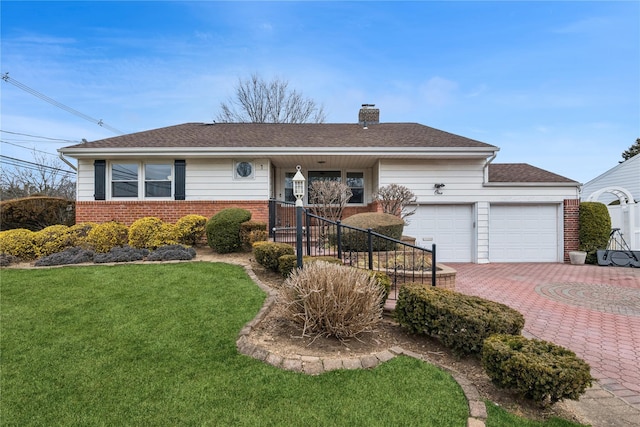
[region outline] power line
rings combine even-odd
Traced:
[[[76,172],[63,169],[51,166],[36,163],[3,155],[0,155],[0,164],[6,164],[12,166],[21,167],[26,169],[35,170],[40,170],[45,169],[51,171],[74,175],[76,174]]]
[[[9,131],[1,130],[0,128],[0,132],[15,135],[23,136],[42,139],[53,141],[58,141],[68,143],[66,142],[73,143],[79,143],[80,141],[65,139],[53,138],[42,136],[33,135],[22,133]]]
[[[55,106],[79,117],[94,123],[111,131],[117,134],[123,134],[125,133],[104,123],[102,119],[96,119],[84,114],[53,99],[21,83],[10,77],[8,71],[2,76],[2,80],[11,84]]]
[[[58,156],[52,153],[28,147],[4,140],[0,140],[1,143],[3,143],[17,147],[30,150],[30,151],[42,153],[48,155],[55,157],[59,157]]]

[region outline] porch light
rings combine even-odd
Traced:
[[[296,166],[297,171],[292,179],[293,183],[293,193],[296,198],[296,206],[303,206],[304,191],[305,183],[305,179],[301,172],[301,165]]]
[[[296,166],[297,171],[292,179],[293,185],[293,193],[296,198],[296,246],[297,268],[300,269],[303,267],[302,242],[303,236],[302,215],[305,179],[301,172],[301,165]]]

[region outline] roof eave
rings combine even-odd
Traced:
[[[482,184],[486,187],[578,187],[582,185],[582,184],[576,181],[569,182],[490,182]]]
[[[327,147],[323,148],[311,147],[273,147],[267,148],[245,147],[134,147],[119,148],[107,147],[101,148],[70,147],[57,150],[66,156],[78,159],[102,157],[112,158],[139,157],[162,157],[179,155],[181,157],[234,157],[240,155],[250,155],[254,157],[266,157],[277,155],[366,155],[385,157],[445,158],[455,157],[470,158],[485,158],[493,155],[500,149],[496,147],[434,147],[430,148],[400,147]]]

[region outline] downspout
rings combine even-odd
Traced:
[[[77,172],[77,167],[70,162],[65,158],[63,153],[59,151],[59,158],[71,168],[76,172]]]
[[[483,185],[488,183],[489,181],[489,176],[488,171],[490,163],[497,157],[497,151],[494,151],[494,153],[486,162],[483,168]]]

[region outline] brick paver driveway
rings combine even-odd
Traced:
[[[514,264],[452,264],[448,265],[457,270],[456,290],[506,304],[522,313],[526,319],[524,335],[549,341],[569,348],[591,365],[593,376],[598,379],[602,387],[609,390],[636,408],[640,409],[640,269],[586,265],[522,263]]]

